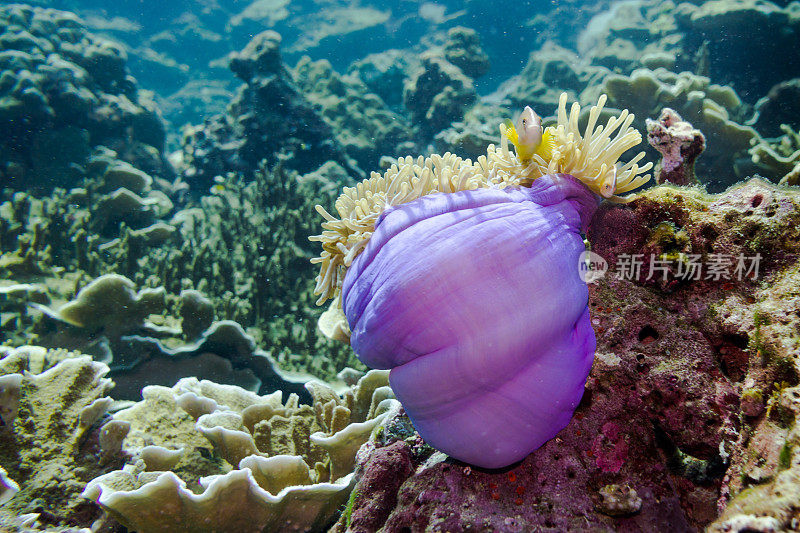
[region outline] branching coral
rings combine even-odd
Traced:
[[[597,105],[591,108],[587,125],[582,134],[579,126],[580,104],[574,102],[568,115],[566,109],[567,96],[565,92],[560,98],[556,125],[546,128],[544,136],[552,139],[552,152],[541,151],[528,160],[523,160],[508,148],[510,129],[500,125],[501,139],[499,146],[489,145],[486,156],[480,156],[475,162],[451,154],[401,158],[384,173],[372,172],[371,176],[354,187],[345,188],[335,205],[339,219],[317,205],[317,210],[325,219],[322,234],[310,238],[323,244],[323,252],[311,262],[321,265],[314,293],[319,295],[318,304],[338,295],[347,268],[369,241],[378,219],[386,208],[405,203],[427,195],[485,188],[525,187],[546,174],[564,173],[574,176],[595,193],[615,201],[625,201],[616,194],[632,191],[645,183],[651,176],[642,174],[651,168],[651,162],[639,167],[644,151],[625,164],[617,163],[623,153],[641,142],[641,134],[631,126],[634,116],[625,110],[617,117],[611,117],[604,126],[597,124],[606,100],[605,94],[600,97]]]

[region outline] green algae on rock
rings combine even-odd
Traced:
[[[93,362],[90,357],[36,347],[24,347],[18,349],[0,348],[0,379],[3,383],[3,403],[4,423],[0,429],[0,464],[18,485],[20,490],[3,506],[3,512],[44,514],[44,523],[67,525],[86,521],[98,516],[98,509],[86,506],[78,497],[85,484],[94,477],[119,467],[123,463],[120,453],[103,456],[97,440],[103,415],[112,402],[105,396],[114,385],[105,375],[109,369],[104,363]],[[14,378],[16,386],[11,390],[9,380]]]

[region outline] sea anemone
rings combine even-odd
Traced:
[[[561,95],[556,126],[523,138],[502,125],[500,147],[491,146],[476,162],[450,154],[402,158],[382,175],[377,173],[341,195],[335,206],[339,219],[317,206],[324,219],[322,235],[311,238],[322,243],[323,253],[313,261],[322,267],[315,286],[320,301],[336,299],[325,319],[340,338],[347,338],[345,328],[351,331],[350,342],[359,358],[370,367],[391,369],[390,384],[422,437],[431,445],[456,458],[478,466],[499,467],[517,461],[557,434],[568,422],[582,394],[596,345],[589,319],[588,290],[579,275],[578,261],[585,247],[582,235],[602,197],[625,202],[615,194],[627,192],[646,182],[649,164],[639,167],[643,153],[624,165],[617,162],[625,151],[641,142],[641,135],[630,126],[633,118],[626,110],[603,126],[596,126],[605,96],[591,109],[584,135],[578,129],[579,106],[574,104],[567,118],[566,95]],[[508,150],[509,134],[517,150]],[[549,140],[546,149],[539,149],[541,140]],[[519,157],[521,142],[529,143]]]

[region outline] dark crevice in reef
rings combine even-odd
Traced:
[[[655,328],[650,325],[646,325],[641,328],[638,334],[638,340],[641,342],[651,342],[657,340],[659,337],[659,333]]]
[[[727,463],[721,456],[715,455],[707,459],[701,459],[690,455],[680,450],[668,434],[657,422],[653,422],[653,431],[657,445],[667,459],[666,463],[669,470],[672,474],[685,478],[697,485],[707,485],[717,483],[723,476],[727,468]]]

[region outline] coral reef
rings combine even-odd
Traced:
[[[715,0],[698,4],[682,3],[676,7],[675,20],[684,37],[684,47],[691,51],[705,45],[708,49],[708,75],[723,83],[731,83],[741,94],[748,95],[747,100],[753,102],[780,81],[800,75],[800,62],[793,53],[786,55],[800,35],[800,13],[789,4],[781,6],[776,3],[757,0],[737,0],[733,2]],[[745,31],[756,37],[745,41],[733,37],[737,31]]]
[[[709,141],[703,156],[698,159],[696,167],[700,180],[713,190],[718,190],[734,183],[731,179],[746,177],[753,169],[747,149],[760,138],[753,128],[743,125],[741,100],[731,88],[712,84],[709,79],[686,72],[675,74],[660,68],[655,70],[638,69],[629,76],[609,75],[597,90],[608,94],[610,107],[626,106],[641,119],[659,115],[662,107],[666,106],[676,111],[681,117],[703,133]]]
[[[467,76],[474,79],[484,75],[490,70],[490,63],[488,55],[482,47],[480,38],[474,29],[459,26],[448,29],[447,39],[443,47],[444,56],[446,60],[459,68]]]
[[[307,99],[321,108],[321,115],[331,127],[338,143],[350,157],[354,159],[361,168],[373,168],[379,165],[380,156],[398,157],[415,148],[410,126],[404,117],[392,111],[356,77],[352,75],[340,75],[334,71],[327,60],[312,61],[306,56],[299,61],[293,72],[299,87]]]
[[[170,384],[187,373],[200,377],[208,376],[225,383],[235,383],[256,391],[269,392],[280,389],[290,392],[303,392],[301,384],[311,378],[307,375],[284,373],[278,367],[270,354],[256,348],[256,342],[234,321],[213,322],[213,308],[211,302],[195,291],[185,291],[181,294],[179,306],[183,319],[179,328],[175,318],[165,313],[167,294],[163,287],[135,291],[134,283],[120,274],[107,274],[94,280],[80,290],[75,298],[55,310],[36,303],[36,308],[44,314],[36,342],[50,346],[66,346],[94,356],[108,364],[117,383],[115,398],[136,399],[144,383],[153,384]],[[195,342],[183,345],[183,337]],[[206,327],[200,331],[198,324]]]
[[[233,55],[230,61],[230,69],[245,83],[237,92],[226,113],[207,118],[205,123],[185,130],[183,142],[183,176],[195,191],[207,191],[216,176],[224,176],[230,172],[240,172],[252,177],[261,161],[266,160],[273,166],[280,159],[285,161],[287,166],[302,172],[311,172],[329,160],[336,161],[346,167],[352,166],[340,145],[336,141],[331,127],[304,96],[281,60],[280,51],[281,36],[273,31],[265,31],[255,36],[241,52]]]
[[[415,54],[402,50],[389,50],[381,53],[373,53],[352,63],[348,69],[348,73],[356,76],[368,87],[370,91],[377,95],[388,105],[393,109],[399,109],[403,102],[403,89],[404,83],[409,73],[417,70],[419,66],[419,59]]]
[[[83,494],[108,511],[109,515],[132,529],[148,531],[275,531],[321,530],[350,495],[356,452],[396,403],[387,384],[388,372],[370,371],[341,396],[320,381],[307,384],[314,406],[299,405],[297,395],[290,395],[283,404],[280,391],[263,397],[238,388],[190,378],[181,379],[173,388],[150,386],[143,389],[143,401],[115,414],[111,422],[129,423],[130,431],[122,446],[136,459],[122,469],[90,481]],[[212,445],[214,451],[198,452]]]
[[[577,41],[578,52],[591,64],[605,67],[622,75],[629,75],[633,70],[643,67],[654,69],[661,67],[675,72],[688,71],[710,77],[718,83],[732,86],[748,103],[754,103],[775,84],[798,75],[800,64],[792,53],[788,53],[800,30],[800,20],[796,11],[784,4],[754,0],[666,3],[649,0],[619,2],[611,8],[598,14],[585,26]],[[753,37],[748,39],[736,39],[737,31]]]
[[[92,148],[105,146],[119,152],[121,158],[135,165],[154,168],[165,175],[171,174],[161,152],[164,148],[165,128],[150,93],[138,89],[135,81],[127,72],[125,51],[121,46],[89,33],[75,14],[17,4],[0,7],[0,124],[4,132],[0,147],[3,163],[0,169],[0,178],[13,188],[46,191],[56,186],[79,186]]]
[[[673,110],[669,108],[663,108],[658,121],[647,119],[646,123],[647,131],[647,139],[650,145],[661,153],[662,159],[656,166],[654,173],[656,183],[670,183],[678,185],[692,185],[697,183],[694,168],[695,159],[705,150],[706,140],[701,131],[693,128],[691,124],[685,121]]]
[[[682,54],[674,20],[670,15],[675,5],[667,6],[653,2],[619,2],[595,16],[580,34],[577,41],[577,49],[580,55],[592,63],[622,73],[627,73],[640,66],[655,68],[659,66],[671,69],[681,66],[679,58]]]
[[[403,93],[404,104],[411,114],[412,120],[421,126],[423,134],[429,137],[453,123],[461,119],[466,108],[476,100],[476,94],[472,81],[457,67],[431,50],[421,57],[419,69],[405,83]]]
[[[115,384],[105,376],[109,367],[79,354],[30,346],[0,351],[0,412],[4,436],[0,448],[0,476],[3,504],[0,520],[22,527],[58,527],[58,531],[70,531],[69,525],[119,530],[118,521],[142,531],[209,531],[318,530],[329,521],[350,494],[356,452],[389,411],[398,407],[387,384],[388,372],[371,371],[338,393],[320,381],[306,384],[306,394],[314,404],[300,405],[296,393],[281,402],[281,390],[264,397],[234,386],[185,377],[172,387],[148,386],[142,392],[143,401],[121,409],[106,395]],[[180,517],[165,518],[176,502],[183,502]]]
[[[341,382],[354,385],[362,366],[345,343],[352,334],[336,297],[327,311],[313,307],[313,198],[346,223],[334,204],[339,190],[374,168],[398,186],[441,168],[467,172],[497,139],[496,125],[527,104],[542,114],[545,128],[557,125],[560,94],[587,105],[608,94],[607,106],[596,117],[601,125],[624,108],[637,115],[630,126],[641,130],[667,106],[706,137],[706,151],[695,162],[698,184],[716,192],[755,174],[791,187],[800,184],[798,7],[787,0],[627,1],[520,3],[497,6],[484,2],[451,3],[231,0],[149,3],[94,0],[34,0],[0,7],[0,321],[0,509],[0,531],[86,531],[107,507],[93,530],[122,531],[137,500],[130,490],[199,512],[180,525],[189,529],[209,504],[229,510],[197,530],[273,529],[289,515],[298,527],[328,528],[341,512],[334,530],[475,529],[514,531],[542,529],[765,531],[797,530],[798,441],[797,194],[756,179],[716,197],[673,186],[654,189],[626,206],[603,206],[590,232],[591,248],[613,267],[642,272],[638,279],[619,279],[613,270],[590,285],[590,304],[600,349],[582,403],[563,435],[517,465],[498,473],[465,466],[428,448],[399,409],[388,415],[352,463],[361,432],[337,459],[312,440],[369,414],[363,403],[354,414]],[[687,184],[690,163],[664,170],[700,137],[653,121],[651,135],[669,143],[656,180]],[[390,184],[373,188],[367,210],[395,202]],[[493,153],[513,174],[515,151],[500,144]],[[240,490],[248,497],[246,513],[217,491]],[[716,268],[719,279],[687,276],[699,263]],[[412,159],[399,156],[450,152],[471,158]],[[371,229],[367,225],[342,241],[349,252]],[[90,486],[90,500],[77,499],[88,481],[111,470],[117,472]],[[312,374],[333,383],[337,393],[308,384]],[[574,120],[581,134],[591,118],[587,109]],[[738,280],[757,253],[762,267]],[[144,529],[175,528],[156,519]],[[270,392],[294,393],[286,404]],[[241,386],[227,390],[202,379]],[[249,462],[241,450],[259,451]]]
[[[800,131],[800,91],[800,77],[777,84],[771,88],[769,92],[755,104],[753,117],[748,123],[752,125],[765,137],[771,138],[778,137],[783,133],[781,126],[783,124]]]
[[[531,53],[527,66],[520,74],[503,83],[496,94],[485,102],[511,107],[530,105],[546,114],[554,109],[561,88],[582,103],[592,102],[602,93],[608,94],[610,108],[628,108],[637,116],[636,127],[644,129],[644,118],[656,118],[663,107],[670,107],[704,134],[709,141],[704,156],[697,160],[697,176],[710,190],[718,192],[740,180],[758,173],[777,182],[789,171],[769,162],[752,161],[748,151],[753,144],[764,145],[762,137],[773,137],[781,134],[780,123],[792,123],[794,83],[782,79],[795,77],[800,65],[788,41],[798,32],[797,14],[789,8],[771,3],[746,0],[708,2],[698,5],[687,2],[678,4],[638,0],[618,3],[610,10],[599,13],[586,25],[577,41],[578,54],[566,48],[560,40],[551,38]],[[759,37],[745,40],[712,38],[722,26],[729,36],[741,31]],[[781,36],[774,39],[767,37],[779,27]],[[757,102],[755,114],[752,107]]]
[[[556,5],[544,4],[523,9],[509,5],[502,10],[488,10],[479,2],[470,2],[463,6],[448,6],[443,4],[403,2],[382,3],[371,0],[359,5],[333,0],[325,0],[324,6],[312,3],[291,4],[286,0],[221,0],[211,3],[200,0],[183,0],[157,10],[150,6],[139,9],[124,3],[111,5],[97,0],[30,0],[35,4],[72,10],[84,18],[88,27],[127,44],[132,72],[141,83],[157,92],[169,122],[178,126],[188,110],[179,110],[175,104],[187,98],[203,99],[204,90],[195,80],[231,91],[235,89],[225,79],[222,57],[246,45],[250,37],[266,29],[277,31],[284,37],[286,55],[292,63],[304,55],[330,61],[335,69],[342,71],[365,56],[363,42],[369,42],[369,52],[382,53],[387,50],[409,47],[410,43],[421,43],[405,50],[415,55],[431,44],[442,45],[455,24],[473,24],[495,66],[495,79],[519,69],[516,58],[527,53],[546,36],[557,38],[568,47],[591,16],[607,7],[609,0],[575,9],[578,0],[566,0]],[[526,39],[497,39],[498,31],[526,35]],[[188,111],[191,124],[201,122],[204,114],[195,108]]]
[[[239,322],[284,367],[331,379],[345,366],[359,364],[348,347],[326,341],[315,332],[320,310],[315,309],[313,294],[312,244],[306,240],[314,225],[313,201],[329,196],[324,204],[331,205],[339,183],[348,178],[344,170],[332,163],[302,179],[283,170],[259,170],[253,182],[246,184],[234,177],[223,183],[222,190],[176,211],[171,218],[155,219],[164,211],[152,212],[138,223],[130,217],[113,222],[100,218],[97,210],[108,189],[124,183],[147,199],[166,198],[143,175],[107,162],[107,155],[98,155],[92,168],[104,169],[88,181],[88,188],[37,199],[21,192],[0,205],[0,269],[8,281],[0,282],[5,295],[0,298],[1,340],[17,345],[33,342],[49,346],[77,348],[105,360],[113,355],[123,368],[136,361],[168,359],[190,365],[189,359],[170,356],[171,350],[185,348],[211,325],[207,317],[202,325],[179,324],[183,290],[196,290],[210,300],[212,308],[203,312]],[[165,291],[164,304],[156,313],[153,325],[144,328],[141,321],[117,320],[127,326],[122,332],[72,327],[43,315],[29,304],[48,304],[53,310],[73,299],[80,289],[109,271],[126,277],[139,289]],[[112,366],[119,384],[117,390],[136,398],[135,380],[125,381]],[[122,338],[134,335],[162,342],[162,348],[150,341],[147,349]],[[214,352],[224,358],[239,353],[228,348],[249,343],[225,343]],[[264,387],[270,382],[267,366],[260,365]],[[166,374],[177,380],[179,365]],[[241,363],[249,358],[233,357]],[[242,384],[253,385],[252,377]],[[311,353],[326,356],[307,357]]]
[[[792,185],[798,184],[798,174],[800,174],[800,131],[796,131],[785,124],[781,124],[780,129],[783,133],[781,136],[771,141],[763,140],[753,145],[749,151],[751,155],[753,163],[761,173],[773,180]]]

